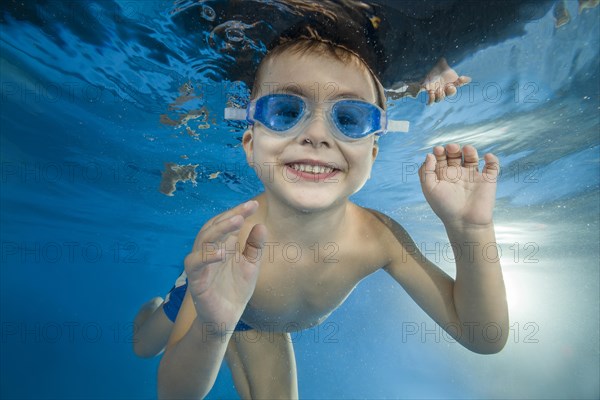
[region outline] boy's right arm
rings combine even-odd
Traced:
[[[210,328],[210,324],[203,324],[196,316],[191,294],[187,291],[167,347],[160,364],[158,374],[158,398],[203,398],[210,390],[216,378],[228,344],[231,334],[227,333],[220,335]]]
[[[160,364],[158,375],[158,386],[159,398],[200,398],[205,396],[213,385],[235,326],[239,320],[254,290],[258,274],[259,253],[266,235],[266,228],[261,225],[254,226],[249,235],[242,253],[226,251],[235,248],[238,242],[237,235],[246,218],[254,213],[259,205],[252,200],[214,218],[203,227],[197,236],[193,251],[186,257],[185,268],[188,278],[188,288],[172,334]]]

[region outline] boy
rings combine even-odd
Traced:
[[[159,354],[164,350],[183,299],[187,286],[185,271],[177,280],[175,284],[164,300],[160,297],[153,298],[143,305],[134,319],[133,346],[136,355],[146,358],[153,357]],[[424,91],[428,92],[427,99],[428,105],[442,101],[446,96],[450,96],[456,93],[456,88],[470,82],[470,78],[465,76],[459,76],[447,63],[445,59],[441,58],[421,82],[412,82],[399,89],[385,91],[389,99],[396,99],[407,96],[417,97],[420,92]]]
[[[482,174],[477,169],[479,158],[474,147],[454,144],[434,148],[419,171],[425,197],[444,224],[457,259],[457,277],[455,281],[421,255],[403,227],[381,213],[359,207],[347,199],[365,184],[378,151],[377,137],[385,128],[385,99],[381,85],[364,62],[350,50],[323,41],[302,39],[285,43],[270,52],[257,71],[248,118],[251,123],[242,140],[247,159],[263,183],[265,191],[257,197],[209,220],[198,233],[192,252],[185,259],[188,287],[158,372],[159,398],[202,398],[212,388],[222,361],[226,357],[241,398],[298,398],[294,354],[288,332],[290,325],[302,330],[323,322],[345,299],[360,280],[383,267],[435,321],[464,346],[478,353],[500,352],[507,338],[508,316],[504,286],[499,261],[477,251],[465,255],[474,244],[496,244],[492,218],[498,169],[497,157],[487,153]],[[491,343],[480,329],[491,323],[499,328],[499,338]],[[231,340],[237,329],[252,329],[257,340]],[[298,250],[293,261],[282,250],[291,243]]]

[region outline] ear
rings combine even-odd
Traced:
[[[377,157],[379,149],[378,143],[376,141],[373,145],[372,152],[372,163],[374,163]]]
[[[242,145],[246,154],[246,158],[248,163],[251,164],[253,163],[253,133],[251,129],[249,129],[244,132],[242,139]]]
[[[379,149],[378,144],[377,142],[374,142],[372,150],[372,158],[367,179],[371,179],[371,175],[372,167],[375,161],[378,154]]]

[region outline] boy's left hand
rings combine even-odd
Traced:
[[[433,210],[446,226],[464,229],[488,226],[492,223],[492,214],[495,201],[496,183],[499,172],[499,165],[498,158],[490,152],[484,156],[485,162],[482,173],[478,169],[479,160],[477,150],[472,146],[466,145],[461,149],[458,144],[453,143],[445,146],[436,146],[433,150],[433,154],[428,154],[424,163],[419,170],[419,174],[424,195]]]

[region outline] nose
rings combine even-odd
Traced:
[[[321,146],[329,148],[333,146],[333,137],[330,131],[331,128],[322,112],[315,112],[315,114],[310,117],[301,133],[298,135],[297,139],[301,145],[309,145],[316,148]]]

